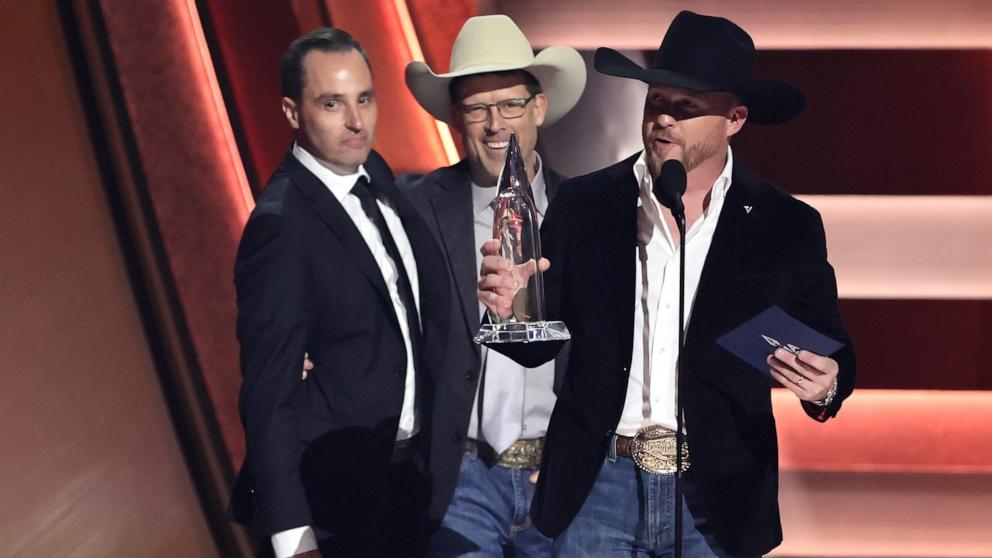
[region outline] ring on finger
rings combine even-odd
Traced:
[[[793,382],[798,386],[802,386],[802,385],[806,379],[803,375],[798,375],[798,378]]]

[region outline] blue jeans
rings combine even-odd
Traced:
[[[612,450],[604,462],[591,491],[576,517],[562,534],[554,540],[553,555],[561,558],[642,557],[674,557],[674,475],[657,475],[644,472],[629,458],[616,457]],[[694,518],[683,502],[683,557],[688,558],[726,558],[730,556],[720,550],[696,529],[702,518]]]
[[[454,557],[547,557],[551,555],[551,540],[539,533],[530,521],[529,512],[535,486],[528,480],[536,469],[514,469],[497,466],[489,467],[471,450],[464,454],[459,477],[452,500],[440,526],[429,541],[428,556],[441,558]]]

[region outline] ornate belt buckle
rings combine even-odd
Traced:
[[[644,471],[655,474],[674,474],[676,470],[676,432],[659,425],[650,425],[641,428],[636,434],[631,443],[631,455],[637,466]],[[681,449],[682,456],[681,471],[685,472],[689,467],[688,445],[684,440]]]
[[[497,457],[497,464],[504,467],[518,469],[531,468],[535,468],[540,464],[543,447],[543,438],[538,439],[520,440],[515,442]]]

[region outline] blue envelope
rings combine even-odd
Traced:
[[[785,312],[777,306],[772,306],[716,340],[722,347],[759,370],[767,374],[770,367],[766,359],[774,350],[780,347],[796,354],[801,348],[821,355],[829,356],[841,348],[843,344],[818,332]]]

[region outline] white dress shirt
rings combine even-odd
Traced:
[[[556,398],[553,392],[554,372],[554,360],[529,370],[507,357],[482,345],[481,350],[481,365],[485,380],[481,432],[478,422],[478,390],[474,402],[467,436],[473,439],[484,440],[497,452],[502,452],[517,440],[539,438],[545,435]],[[498,192],[498,186],[484,187],[472,182],[475,245],[480,246],[486,241],[493,238],[493,224],[494,216],[492,204]],[[549,202],[540,157],[535,153],[537,170],[531,186],[540,224]],[[476,251],[476,269],[481,268],[482,252]],[[479,303],[479,319],[485,311],[485,306]]]
[[[322,182],[340,203],[362,236],[381,272],[399,322],[407,355],[407,367],[404,396],[400,416],[397,440],[409,439],[419,431],[419,419],[415,403],[416,376],[411,338],[407,318],[407,311],[414,311],[419,322],[419,284],[416,263],[410,243],[399,217],[387,201],[377,199],[378,205],[398,250],[408,277],[416,308],[407,309],[399,294],[397,263],[390,258],[383,243],[379,230],[362,209],[360,199],[350,192],[360,176],[370,178],[363,165],[352,175],[338,175],[297,144],[293,145],[292,152],[299,162]],[[272,534],[271,538],[276,558],[285,558],[318,548],[313,531],[308,525]]]
[[[623,412],[616,433],[632,437],[641,427],[655,424],[676,429],[675,404],[675,375],[678,353],[679,269],[680,265],[678,247],[661,212],[669,210],[660,205],[652,192],[653,178],[648,171],[644,152],[633,165],[639,188],[637,227],[638,244],[635,286],[633,353]],[[700,218],[686,231],[685,278],[685,325],[688,323],[703,266],[710,247],[726,194],[731,185],[733,161],[732,153],[728,146],[726,165],[711,189],[710,202]],[[646,376],[648,380],[648,390],[644,389]]]

